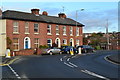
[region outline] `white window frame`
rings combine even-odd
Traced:
[[[67,39],[63,39],[63,45],[67,45]],[[65,44],[64,42],[65,40]]]
[[[39,48],[39,38],[34,38],[34,48],[35,48],[35,45],[38,45],[37,48]],[[37,42],[35,42],[35,39],[37,39],[38,41]],[[37,42],[38,42],[38,43]]]
[[[19,33],[19,25],[18,21],[14,21],[13,24],[13,33]],[[16,30],[15,31],[15,29],[16,29]]]
[[[73,28],[74,27],[70,26],[70,36],[73,36]]]
[[[76,27],[76,36],[79,36],[79,27]]]
[[[47,26],[47,35],[52,35],[51,32],[51,25],[49,23]],[[50,32],[48,34],[48,29]]]
[[[76,39],[76,47],[80,45],[80,40],[78,39]]]
[[[52,48],[52,39],[48,39],[47,40],[47,45],[50,44]],[[48,43],[48,40],[50,40],[51,43]]]
[[[56,25],[56,35],[59,35],[59,27],[60,26]]]
[[[14,51],[19,51],[19,38],[13,38],[13,40],[16,39],[18,39],[18,43],[14,43],[13,41],[13,46],[16,45],[18,45],[18,49],[14,49]]]
[[[63,26],[63,35],[66,35],[66,26]]]
[[[25,22],[25,34],[29,34],[29,22]],[[28,30],[28,31],[27,32],[27,30]]]
[[[34,33],[38,33],[39,33],[39,23],[35,23],[34,24]],[[37,24],[38,25],[37,28],[35,28],[35,24]],[[37,32],[35,30],[36,29],[37,29]]]

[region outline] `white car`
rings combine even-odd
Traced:
[[[53,54],[61,54],[61,49],[60,49],[56,47],[53,47],[45,49],[45,53],[52,55]]]

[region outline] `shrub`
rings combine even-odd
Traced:
[[[46,45],[40,45],[39,48],[41,49],[44,48],[42,49],[47,48],[49,47]]]

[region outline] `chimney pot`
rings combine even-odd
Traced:
[[[60,13],[58,14],[60,18],[66,18],[66,15],[64,13]]]
[[[38,15],[39,15],[39,9],[31,9],[31,13]]]
[[[45,11],[43,11],[42,15],[46,15],[47,16],[49,14]]]

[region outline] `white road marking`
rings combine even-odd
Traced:
[[[15,75],[18,79],[22,79],[21,78],[15,71],[10,65],[7,65],[10,69]]]
[[[60,60],[61,61],[63,61],[61,57]]]
[[[75,67],[65,62],[64,63],[64,64],[70,67],[74,68]]]
[[[78,66],[70,62],[68,63],[74,66],[74,67],[78,67]]]
[[[81,71],[90,75],[95,76],[99,78],[100,78],[107,80],[111,80],[105,77],[92,72],[87,70],[81,70]]]
[[[64,56],[64,58],[66,57],[68,56]]]
[[[74,56],[71,57],[74,58],[78,56],[76,55]]]
[[[69,61],[71,59],[69,58],[66,60]]]
[[[104,59],[109,62],[117,65],[120,65],[120,64],[115,63],[107,59],[107,57],[111,56],[109,55],[107,56],[105,56]]]

